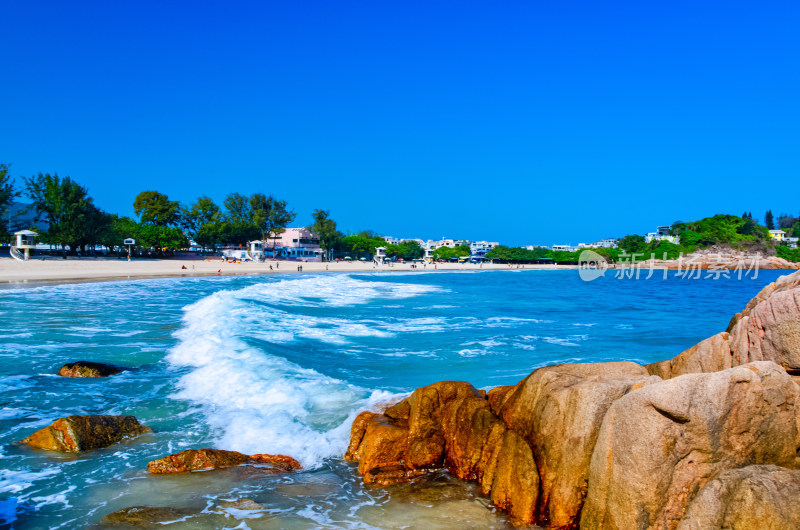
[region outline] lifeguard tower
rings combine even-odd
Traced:
[[[29,258],[30,249],[35,248],[35,238],[39,236],[37,233],[30,230],[22,230],[14,233],[15,240],[10,249],[10,255],[15,259],[21,261],[27,261]]]
[[[256,262],[260,262],[265,259],[264,242],[259,240],[249,241],[249,256],[252,260]]]
[[[387,247],[376,247],[375,252],[373,259],[377,264],[381,265],[385,262],[386,254]]]

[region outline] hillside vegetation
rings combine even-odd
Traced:
[[[773,255],[795,262],[800,262],[800,250],[777,244],[770,239],[768,228],[759,224],[750,216],[742,217],[724,214],[720,214],[690,222],[677,222],[672,225],[670,234],[679,237],[679,244],[656,240],[647,243],[643,235],[628,235],[620,239],[618,243],[619,248],[597,248],[591,249],[614,263],[621,258],[629,261],[634,254],[637,261],[651,258],[672,260],[699,250],[714,247],[725,247],[746,252]],[[530,250],[521,247],[513,248],[499,245],[486,256],[490,259],[508,261],[529,261],[545,259],[551,259],[558,263],[578,262],[581,251],[571,252],[556,251],[541,248]],[[800,222],[795,222],[791,227],[783,228],[790,237],[800,235]]]

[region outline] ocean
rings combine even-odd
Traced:
[[[502,528],[509,524],[473,488],[442,473],[429,482],[385,489],[364,487],[351,464],[342,460],[352,419],[362,410],[377,406],[438,380],[464,380],[484,389],[517,382],[538,367],[553,363],[631,360],[642,364],[671,357],[726,327],[730,319],[764,286],[786,271],[760,271],[757,277],[683,279],[659,272],[649,279],[617,279],[611,274],[591,282],[581,281],[577,271],[509,270],[497,271],[322,274],[160,279],[71,284],[0,290],[0,528],[72,528],[96,525],[104,515],[131,506],[170,507],[167,518],[175,528],[401,528],[405,526]],[[156,432],[106,448],[79,454],[60,454],[37,451],[14,443],[58,418],[74,414],[132,414]],[[304,466],[303,472],[265,477],[241,468],[172,476],[152,476],[146,472],[147,461],[182,450],[204,447],[295,456]],[[77,359],[111,363],[131,368],[118,376],[94,379],[61,378],[55,375],[61,365]]]

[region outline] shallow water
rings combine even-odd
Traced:
[[[181,509],[175,527],[300,528],[339,527],[359,528],[444,527],[505,527],[507,521],[474,493],[474,487],[441,476],[426,487],[364,488],[349,463],[341,461],[353,416],[359,411],[440,379],[468,380],[482,389],[518,381],[536,367],[557,362],[628,360],[644,363],[671,357],[709,335],[724,330],[732,315],[781,271],[760,271],[758,279],[663,279],[659,273],[649,280],[605,278],[586,284],[574,270],[441,273],[337,274],[167,279],[64,285],[0,291],[0,525],[22,528],[71,528],[95,524],[109,512],[136,505],[167,506]],[[62,455],[36,451],[13,443],[58,418],[72,414],[133,414],[156,433],[82,455]],[[306,469],[296,474],[264,477],[239,469],[165,477],[146,474],[146,461],[181,450],[209,446],[253,453],[284,453],[300,459]],[[133,368],[121,375],[100,379],[73,379],[54,376],[61,364],[75,360],[110,362]]]

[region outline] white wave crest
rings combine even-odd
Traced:
[[[318,466],[325,458],[341,456],[346,447],[351,421],[359,411],[391,398],[391,393],[360,388],[304,367],[253,345],[252,337],[271,343],[286,343],[301,338],[339,344],[354,336],[382,336],[388,333],[365,324],[341,319],[302,315],[282,309],[287,306],[300,307],[350,306],[380,299],[410,297],[436,288],[424,286],[365,281],[338,275],[290,279],[260,284],[237,291],[219,291],[185,308],[184,324],[176,335],[180,342],[168,354],[167,361],[175,367],[189,367],[190,371],[179,380],[179,392],[172,397],[188,400],[202,408],[219,448],[248,453],[279,453],[294,456],[306,467]]]

